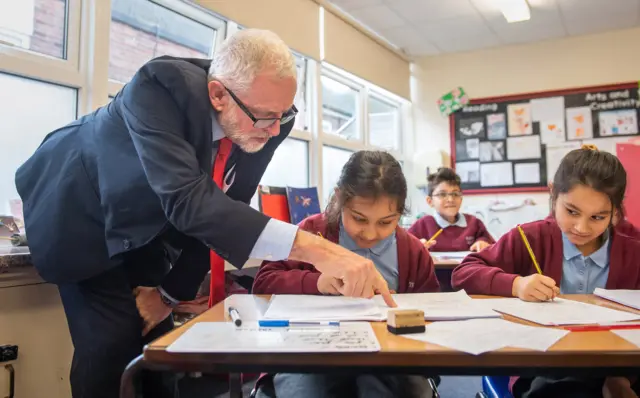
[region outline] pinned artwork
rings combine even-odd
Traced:
[[[442,116],[447,116],[463,108],[467,104],[469,103],[469,97],[461,87],[459,87],[442,96],[437,102],[440,112]]]
[[[529,103],[521,103],[517,104],[511,104],[507,106],[508,122],[508,128],[509,136],[516,136],[531,135],[533,132],[532,128],[531,107]]]
[[[591,111],[590,107],[584,106],[586,107],[566,108],[567,134],[567,140],[574,140],[589,139],[593,137],[593,124]]]
[[[638,133],[638,124],[637,111],[634,109],[627,109],[623,110],[599,112],[599,118],[600,136],[604,137],[608,136],[623,135],[630,135]]]
[[[490,140],[495,140],[502,139],[506,138],[507,133],[506,130],[506,122],[504,113],[500,113],[496,114],[491,114],[487,115],[487,138]]]

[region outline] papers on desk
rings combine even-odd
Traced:
[[[616,302],[620,304],[640,310],[640,290],[611,290],[596,288],[594,294],[605,299]]]
[[[370,299],[335,296],[293,295],[273,295],[268,308],[264,315],[264,319],[280,319],[294,321],[321,321],[325,320],[340,321],[380,321],[385,319],[376,302]]]
[[[369,323],[363,322],[346,323],[338,327],[318,328],[260,328],[256,322],[245,322],[241,328],[229,322],[201,322],[195,324],[167,348],[167,352],[182,353],[216,353],[271,352],[275,353],[344,352],[376,352],[380,350],[380,346],[374,333]]]
[[[611,330],[611,332],[626,340],[640,348],[640,330]]]
[[[385,321],[390,308],[386,306],[381,296],[377,296],[372,300],[339,296],[278,295],[274,295],[268,309],[264,315],[264,319],[281,319],[293,321]],[[399,309],[418,309],[424,311],[426,320],[455,320],[477,318],[500,317],[498,313],[482,305],[479,300],[474,300],[463,291],[451,293],[435,293],[397,294],[393,295]]]
[[[518,324],[501,319],[474,319],[473,320],[442,322],[428,324],[424,333],[403,335],[403,337],[430,343],[476,355],[507,347],[514,347],[541,351],[545,351],[570,332],[563,330],[529,326]]]
[[[430,252],[431,256],[439,260],[461,260],[471,253],[470,251],[462,251],[460,252]]]
[[[418,309],[423,311],[425,315],[425,320],[434,321],[500,317],[500,314],[482,305],[479,300],[475,300],[468,296],[464,290],[456,292],[435,293],[395,294],[393,296],[399,309]],[[385,305],[381,296],[374,297],[385,319],[390,308]]]
[[[502,298],[498,299],[493,299],[477,300],[487,307],[502,313],[543,325],[553,326],[562,325],[599,324],[621,322],[639,320],[640,316],[632,313],[615,310],[600,306],[560,298],[556,298],[552,301],[544,302],[526,302],[516,298]]]

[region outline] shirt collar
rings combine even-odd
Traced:
[[[439,227],[444,229],[445,228],[452,226],[457,226],[462,228],[466,228],[467,227],[467,223],[466,218],[462,213],[458,213],[456,221],[453,223],[448,222],[445,218],[443,218],[437,211],[435,212],[434,213],[434,218]]]
[[[357,244],[349,235],[345,230],[341,220],[339,231],[339,241],[340,245],[349,250],[354,251],[358,250],[363,251],[369,251],[377,256],[382,256],[395,241],[396,235],[395,231],[388,237],[378,242],[374,247],[367,249],[360,248]]]
[[[604,237],[605,241],[601,247],[596,251],[589,256],[586,256],[585,259],[590,258],[595,264],[601,268],[605,268],[608,264],[609,250],[609,245],[610,241],[609,236],[609,231],[606,231]],[[583,254],[579,250],[574,244],[570,242],[567,236],[563,233],[562,235],[563,239],[563,255],[565,260],[570,260]]]
[[[212,111],[211,115],[212,121],[212,142],[216,142],[220,140],[225,137],[225,136],[224,132],[217,119],[217,112],[213,111]]]

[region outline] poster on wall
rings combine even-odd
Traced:
[[[462,184],[469,183],[480,183],[480,162],[474,161],[476,162],[456,162],[456,173],[460,176]]]
[[[560,144],[566,141],[564,125],[564,120],[557,120],[553,121],[540,121],[540,134],[542,143],[548,145],[553,145]]]
[[[531,135],[533,132],[532,128],[531,109],[530,103],[522,103],[518,104],[511,104],[507,106],[508,122],[508,130],[509,136],[516,136]]]
[[[487,142],[481,142],[479,150],[480,154],[479,158],[481,162],[504,161],[505,159],[505,141],[489,141]]]
[[[493,163],[481,164],[480,169],[480,186],[486,187],[513,186],[512,162],[502,162],[500,163]]]
[[[589,139],[593,137],[593,130],[592,113],[590,107],[584,107],[566,108],[567,134],[567,140],[574,140]]]
[[[536,162],[534,163],[519,163],[514,165],[515,183],[518,184],[536,184],[540,183],[541,178],[540,173],[540,164]]]
[[[638,124],[637,111],[633,109],[623,109],[625,110],[603,111],[599,112],[599,116],[600,136],[604,137],[608,136],[623,135],[630,135],[638,133]]]
[[[506,126],[505,113],[499,113],[497,114],[491,114],[487,115],[487,139],[492,140],[505,139],[507,134]]]
[[[540,122],[547,120],[558,120],[564,122],[564,114],[565,104],[564,97],[548,97],[550,98],[531,99],[531,112],[533,121]]]
[[[459,124],[458,129],[458,133],[460,138],[464,139],[473,138],[485,138],[484,123],[484,118],[469,118],[467,119],[462,119]]]
[[[538,159],[542,157],[541,151],[540,136],[536,135],[531,136],[511,137],[507,138],[507,154],[509,160]]]

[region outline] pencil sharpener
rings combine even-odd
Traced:
[[[419,333],[425,332],[426,328],[424,318],[424,312],[420,310],[390,310],[388,313],[387,324],[387,328],[390,333],[398,335],[404,334]]]

